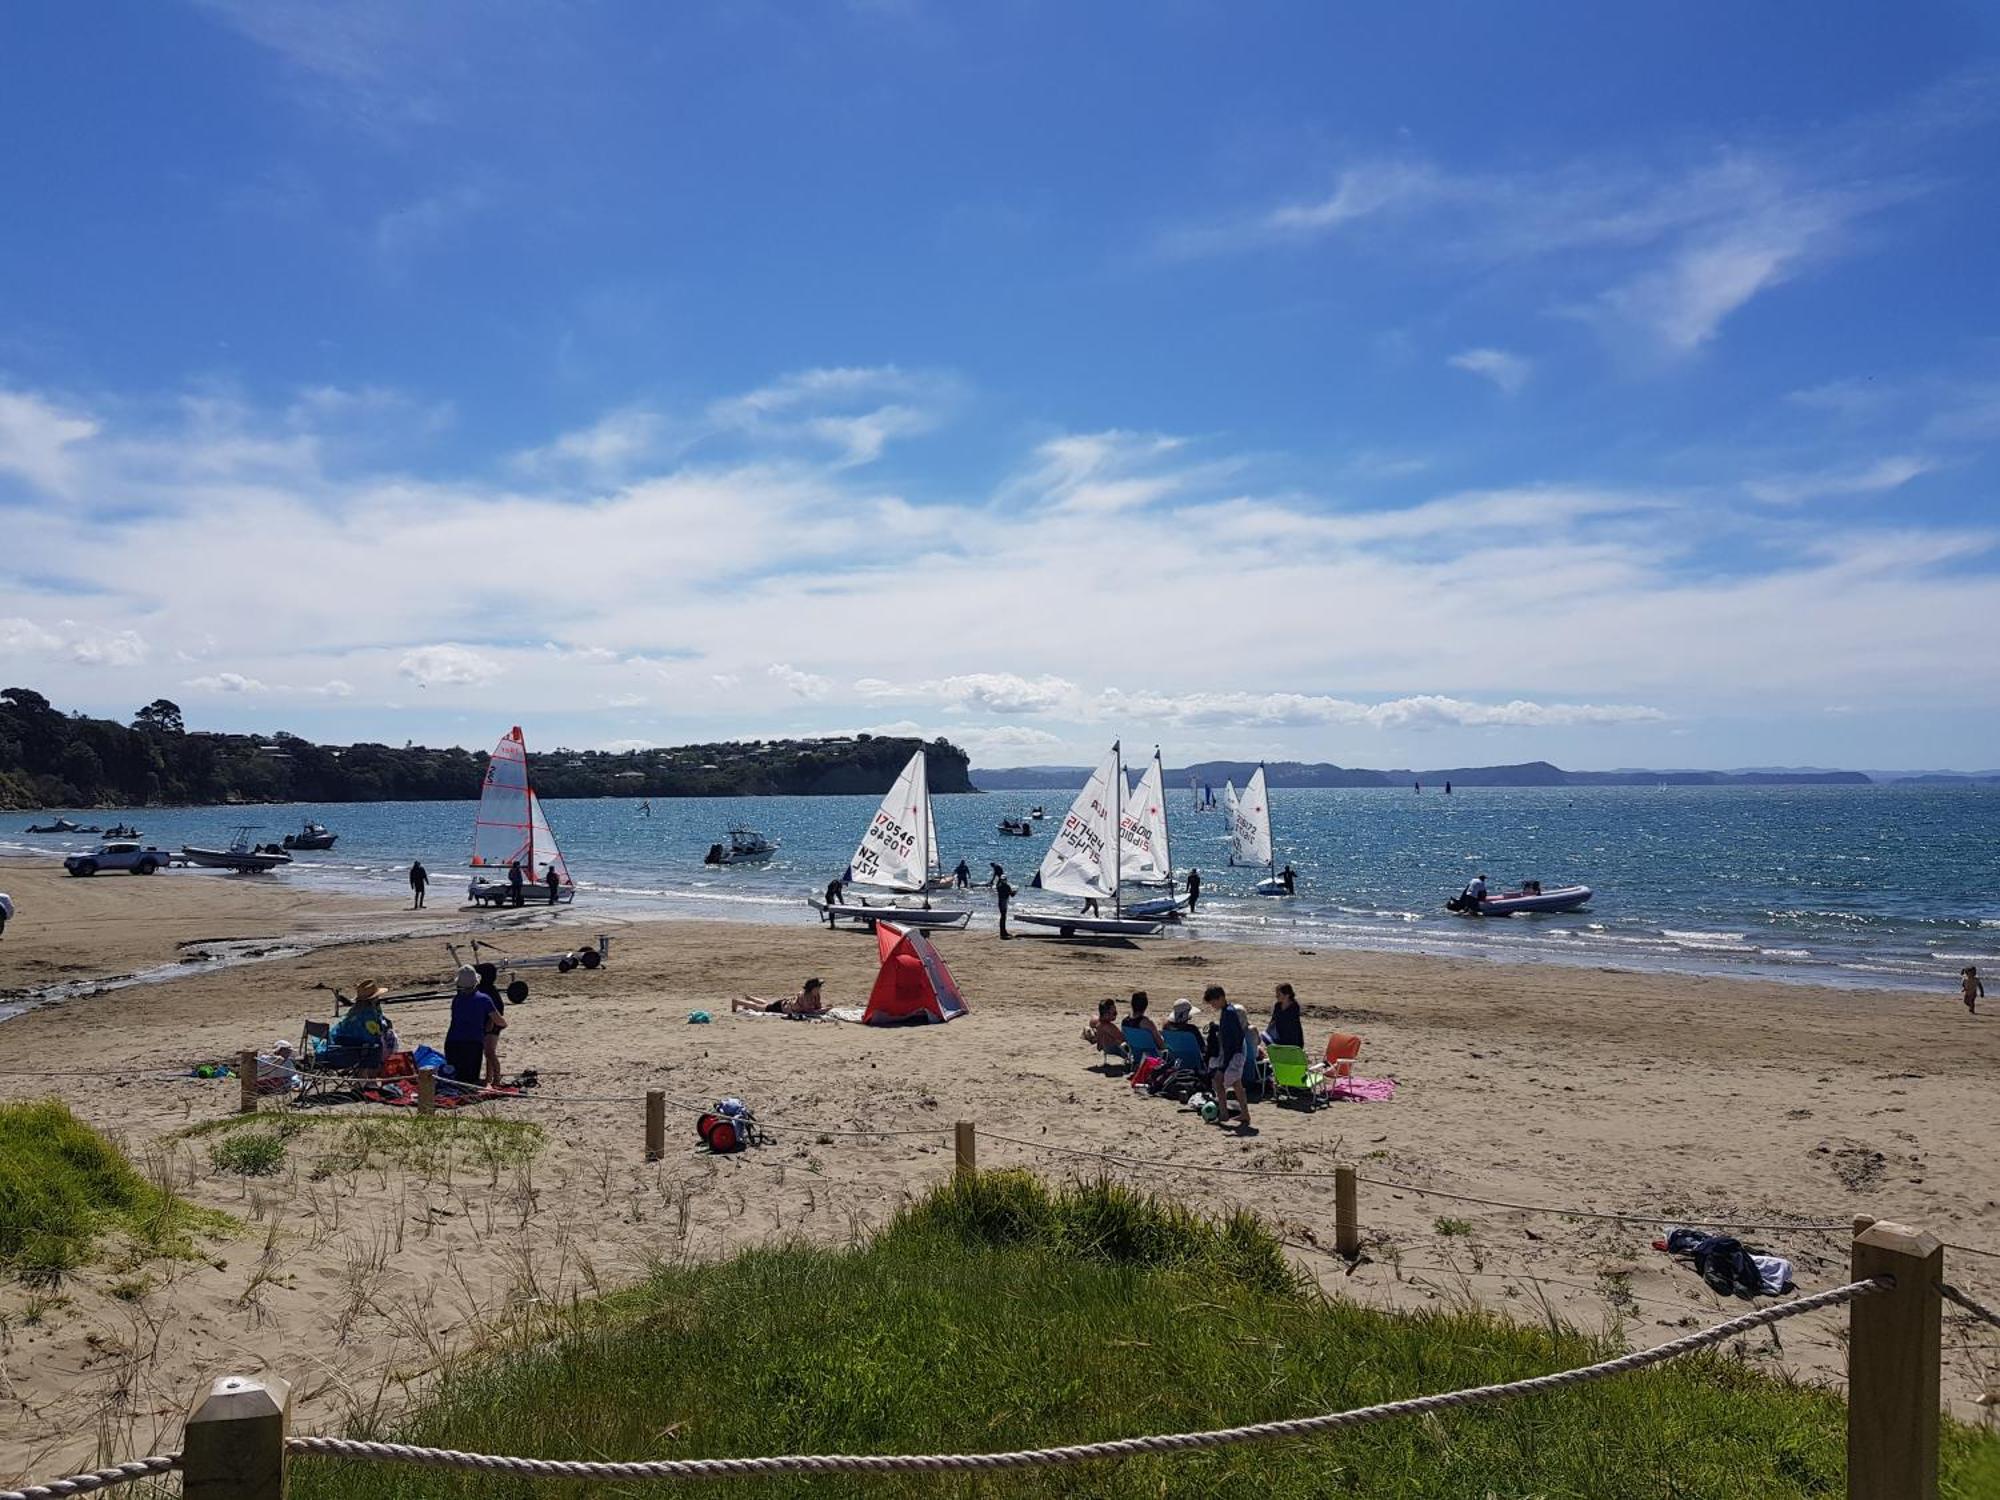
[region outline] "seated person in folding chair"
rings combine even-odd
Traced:
[[[1304,1049],[1304,1038],[1301,1008],[1293,986],[1287,982],[1281,982],[1275,987],[1273,1013],[1264,1034],[1265,1042]]]
[[[1130,998],[1130,1014],[1121,1021],[1121,1032],[1143,1033],[1151,1041],[1150,1052],[1165,1055],[1165,1046],[1159,1025],[1148,1016],[1149,996],[1144,990],[1133,992]],[[1125,1039],[1129,1046],[1135,1039],[1128,1035]],[[1136,1047],[1135,1051],[1148,1050]]]
[[[1177,1065],[1205,1074],[1209,1071],[1202,1030],[1193,1019],[1200,1011],[1189,999],[1182,997],[1174,1003],[1169,1020],[1161,1028],[1163,1048]]]
[[[1105,999],[1099,1003],[1095,1020],[1088,1024],[1083,1031],[1082,1039],[1102,1052],[1125,1062],[1131,1061],[1117,1017],[1117,1005],[1115,999]]]
[[[393,1028],[383,1012],[381,1001],[387,987],[378,980],[367,980],[359,985],[352,1003],[330,1028],[322,1056],[325,1065],[334,1069],[355,1071],[372,1076],[380,1075],[389,1056],[399,1049]]]

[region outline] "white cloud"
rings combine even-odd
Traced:
[[[974,672],[914,683],[897,683],[875,678],[864,678],[854,682],[855,691],[868,698],[927,698],[958,710],[974,709],[1000,714],[1034,714],[1050,712],[1072,704],[1078,695],[1075,683],[1053,674],[1031,679],[1012,673]]]
[[[10,655],[34,653],[52,653],[60,650],[64,643],[61,637],[30,620],[19,617],[0,618],[0,651]]]
[[[74,481],[76,460],[73,449],[92,440],[100,430],[98,422],[91,417],[67,411],[52,402],[30,394],[0,389],[0,474],[15,473],[35,488],[51,494],[66,494]]]
[[[779,683],[789,692],[799,698],[810,700],[825,699],[835,684],[830,678],[797,669],[785,663],[774,663],[767,670],[768,677]]]
[[[605,701],[607,706],[616,709],[627,709],[646,705],[649,701],[645,694],[634,693],[611,694]]]
[[[561,434],[550,444],[524,450],[514,456],[516,465],[531,472],[578,468],[596,475],[622,475],[635,462],[654,452],[665,426],[660,413],[636,406],[616,409],[589,426]]]
[[[1744,488],[1756,499],[1775,504],[1793,504],[1812,499],[1862,496],[1895,490],[1938,467],[1934,460],[1918,455],[1891,455],[1857,468],[1834,468],[1810,474],[1775,476],[1747,482]]]
[[[617,754],[649,750],[660,747],[656,741],[643,738],[625,738],[607,741],[600,744],[598,748],[606,753]]]
[[[878,459],[891,441],[933,431],[958,397],[958,382],[942,374],[907,371],[894,366],[817,368],[792,373],[749,392],[710,403],[705,417],[713,430],[772,443],[802,443],[816,449],[831,450],[837,467],[853,467]]]
[[[222,672],[197,677],[184,681],[182,686],[205,692],[229,694],[262,694],[269,690],[263,682],[235,672]]]
[[[305,690],[308,695],[335,698],[344,698],[353,697],[355,690],[352,685],[342,679],[330,679],[316,687]]]
[[[71,635],[66,642],[66,649],[71,659],[80,665],[122,668],[135,666],[147,659],[150,649],[148,643],[134,630],[124,629],[107,632],[87,632]],[[62,627],[73,632],[76,628],[74,622],[62,621]]]
[[[1481,347],[1464,350],[1449,357],[1447,363],[1452,367],[1488,379],[1506,395],[1516,394],[1524,387],[1532,371],[1532,362],[1524,357],[1495,348]]]
[[[503,666],[488,656],[456,644],[445,643],[416,648],[404,654],[396,666],[399,674],[423,685],[481,685],[501,675]]]
[[[1661,710],[1640,705],[1548,704],[1518,699],[1502,703],[1479,703],[1438,695],[1421,695],[1368,703],[1328,696],[1293,693],[1212,692],[1183,694],[1131,693],[1108,689],[1100,699],[1106,714],[1187,726],[1249,725],[1256,726],[1354,725],[1380,730],[1456,728],[1535,728],[1613,725],[1657,721],[1667,717]]]

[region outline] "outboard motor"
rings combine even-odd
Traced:
[[[710,865],[721,865],[723,861],[723,848],[720,842],[712,845],[704,858],[704,863]]]

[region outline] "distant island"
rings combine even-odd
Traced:
[[[129,724],[61,712],[31,689],[0,689],[0,809],[215,805],[276,802],[336,803],[387,800],[472,800],[479,796],[488,757],[487,752],[376,744],[324,746],[284,732],[256,735],[188,730],[178,705],[161,698],[138,710]],[[531,749],[536,790],[546,798],[881,794],[919,747],[925,750],[931,789],[938,793],[971,793],[967,753],[946,741],[862,734],[842,737],[731,742],[618,752]]]
[[[1455,787],[1721,786],[1873,785],[1864,772],[1833,770],[1621,770],[1601,772],[1568,771],[1544,761],[1501,766],[1411,770],[1371,770],[1321,763],[1265,762],[1267,783],[1276,788],[1338,788],[1407,787],[1419,782],[1428,788],[1449,782]],[[982,791],[1071,789],[1081,786],[1091,773],[1088,767],[1034,766],[971,771],[973,783]],[[1168,787],[1184,786],[1190,777],[1219,789],[1229,780],[1241,787],[1257,767],[1257,762],[1208,761],[1166,771]]]

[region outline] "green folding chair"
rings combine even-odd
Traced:
[[[1276,1102],[1282,1103],[1288,1100],[1303,1100],[1307,1108],[1316,1108],[1321,1104],[1320,1085],[1324,1076],[1323,1067],[1310,1061],[1304,1047],[1275,1044],[1266,1045],[1266,1053],[1271,1069]]]

